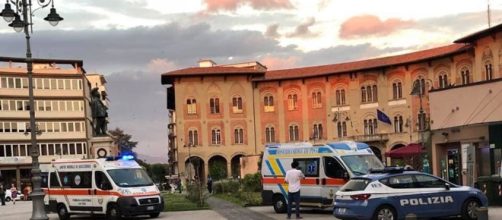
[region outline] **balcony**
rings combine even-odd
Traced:
[[[375,134],[371,135],[362,135],[352,136],[352,139],[357,142],[384,142],[389,140],[389,134]]]

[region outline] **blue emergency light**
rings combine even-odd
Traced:
[[[135,159],[133,155],[123,155],[121,158],[121,160],[134,160]]]

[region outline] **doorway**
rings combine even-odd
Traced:
[[[447,177],[448,181],[452,182],[452,183],[460,185],[462,184],[461,179],[462,178],[461,173],[461,157],[460,150],[457,148],[449,148],[447,151],[447,159],[446,157],[447,165]]]

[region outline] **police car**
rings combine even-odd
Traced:
[[[460,216],[464,219],[477,219],[476,212],[476,208],[481,207],[488,207],[488,202],[487,198],[480,190],[466,186],[459,186],[446,181],[440,178],[421,172],[405,170],[402,168],[386,168],[382,170],[375,170],[366,175],[353,178],[348,182],[335,194],[333,215],[337,218],[344,219],[372,219],[385,220],[404,219],[407,217],[430,218],[456,216]]]

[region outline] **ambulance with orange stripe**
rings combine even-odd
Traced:
[[[132,156],[127,155],[119,158],[76,160],[61,159],[53,161],[49,164],[41,165],[42,173],[42,187],[46,194],[44,200],[46,209],[52,212],[56,212],[61,220],[68,220],[72,214],[79,214],[106,215],[107,219],[115,220],[124,217],[142,215],[148,215],[153,218],[158,217],[164,206],[164,202],[159,190],[141,166],[133,160]]]
[[[368,173],[370,169],[383,169],[384,165],[374,154],[367,144],[350,141],[345,141],[316,145],[310,143],[280,144],[272,144],[266,146],[262,160],[261,170],[263,186],[262,197],[264,204],[274,205],[274,210],[278,213],[285,213],[287,206],[288,185],[284,181],[285,174],[287,170],[291,169],[291,163],[296,160],[305,177],[301,182],[301,206],[324,208],[331,207],[333,203],[333,197],[337,190],[347,182],[351,177],[363,175]]]

